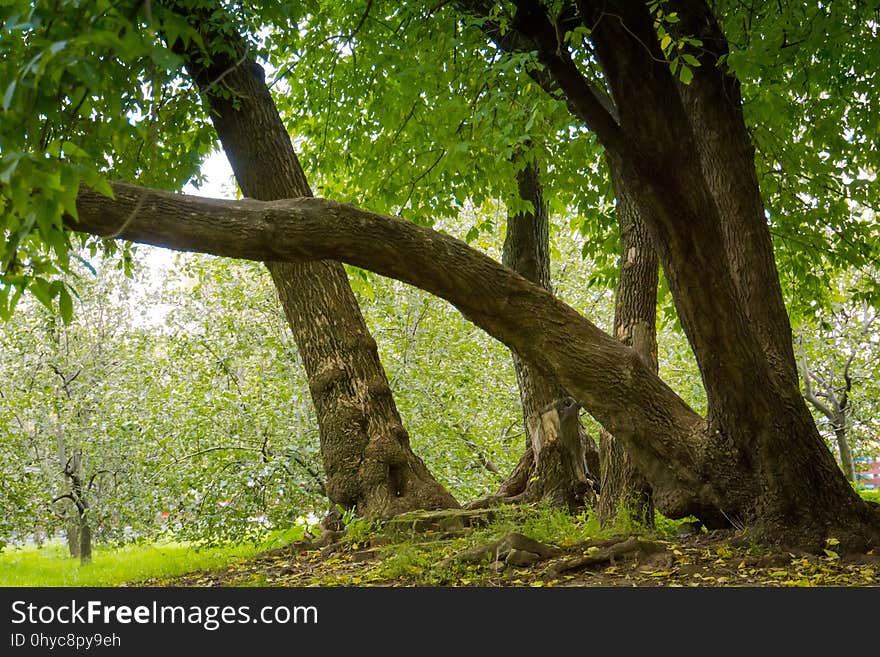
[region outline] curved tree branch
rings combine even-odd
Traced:
[[[172,194],[114,182],[115,201],[82,187],[77,203],[79,219],[65,218],[69,228],[99,235],[115,233],[145,192],[147,196],[140,210],[124,229],[120,238],[185,251],[195,251],[259,261],[340,260],[411,284],[450,301],[469,319],[539,368],[553,373],[580,403],[599,421],[633,449],[634,457],[656,490],[665,491],[666,512],[677,513],[696,504],[696,490],[704,501],[718,496],[699,473],[710,452],[703,448],[705,422],[649,369],[632,349],[624,346],[549,293],[458,240],[403,220],[316,197],[264,202],[252,200],[226,201]],[[680,468],[669,468],[670,461],[684,465]],[[657,505],[663,509],[663,494]]]

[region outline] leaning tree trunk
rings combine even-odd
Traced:
[[[648,234],[632,198],[633,191],[616,181],[615,189],[620,240],[620,255],[618,279],[615,298],[614,335],[624,344],[632,348],[654,372],[658,372],[656,329],[656,297],[658,281],[658,262]],[[654,504],[650,484],[638,470],[621,442],[615,439],[611,433],[603,429],[600,435],[601,477],[601,493],[598,506],[600,525],[607,527],[618,521],[649,527],[654,527]]]
[[[373,339],[366,326],[344,270],[337,261],[267,263],[306,371],[320,429],[322,459],[326,475],[326,492],[331,501],[369,517],[389,517],[408,510],[458,507],[458,503],[433,477],[421,459],[412,452]],[[216,30],[209,13],[185,9],[186,16],[201,34],[205,49],[179,47],[187,69],[206,98],[212,120],[244,196],[266,200],[313,196],[264,79],[264,71],[248,54],[243,38]]]
[[[77,199],[77,218],[65,216],[65,225],[72,229],[170,248],[255,260],[338,259],[417,286],[453,303],[466,317],[540,369],[553,374],[581,405],[623,444],[653,487],[655,505],[672,519],[692,514],[711,527],[740,517],[765,537],[816,548],[832,535],[848,547],[880,542],[880,506],[863,502],[847,484],[826,447],[831,472],[849,494],[839,496],[838,518],[819,517],[802,525],[798,498],[787,498],[794,513],[768,526],[762,492],[752,482],[764,473],[761,462],[745,460],[748,433],[721,434],[718,424],[700,417],[658,377],[632,349],[620,343],[546,291],[460,241],[406,221],[324,199],[301,198],[270,202],[252,200],[224,201],[175,194],[113,182],[113,200],[82,186]],[[759,401],[759,410],[770,404],[779,419],[764,426],[753,421],[755,410],[743,416],[756,447],[768,439],[766,432],[790,431],[789,437],[807,437],[817,429],[800,401],[809,423],[792,432],[792,402],[770,386],[771,399]],[[785,501],[772,486],[784,488],[788,482],[762,482],[777,502]],[[819,480],[820,494],[838,494],[833,481]],[[802,460],[803,469],[810,474],[815,464]],[[793,451],[800,458],[813,454]]]
[[[556,407],[570,395],[554,377],[535,368],[513,351],[512,356],[520,394],[526,438],[525,452],[512,473],[495,494],[496,498],[530,502],[545,500],[554,505],[574,509],[594,500],[593,487],[599,472],[598,454],[594,443],[577,417],[577,409]],[[520,199],[532,203],[532,212],[509,213],[501,262],[529,280],[552,293],[549,248],[549,229],[548,208],[543,196],[538,162],[530,158],[516,175]],[[565,409],[563,428],[559,429],[559,419],[551,419],[547,412],[561,413]],[[573,421],[567,416],[574,412]]]
[[[615,1],[611,13],[584,17],[596,20],[591,37],[619,110],[619,128],[603,128],[610,153],[628,188],[641,190],[636,200],[658,252],[684,328],[695,353],[708,397],[710,446],[736,454],[739,465],[731,473],[712,473],[729,503],[720,511],[732,524],[748,523],[777,536],[785,532],[798,541],[825,535],[828,526],[859,525],[862,505],[838,470],[799,393],[790,334],[751,157],[752,149],[743,121],[737,84],[716,63],[727,47],[705,4],[696,0],[679,1],[683,26],[713,45],[700,53],[703,61],[690,85],[682,85],[671,76],[656,36],[652,17],[644,6]]]

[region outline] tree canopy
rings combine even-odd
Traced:
[[[11,2],[0,9],[4,81],[0,111],[0,203],[4,204],[0,313],[8,319],[26,291],[69,324],[82,261],[101,252],[130,270],[130,241],[251,260],[290,263],[335,259],[409,283],[450,301],[469,319],[541,370],[553,374],[596,421],[622,440],[653,487],[660,511],[676,517],[694,514],[709,526],[746,525],[812,543],[845,526],[852,540],[876,540],[876,510],[857,502],[823,443],[801,396],[792,330],[816,325],[849,304],[864,322],[880,302],[877,276],[880,236],[876,225],[879,109],[876,105],[878,3],[759,3],[656,0],[645,2],[390,3],[381,1],[231,4],[202,2],[95,2]],[[503,214],[535,209],[518,194],[517,173],[539,161],[556,244],[576,244],[592,268],[584,287],[607,288],[617,279],[620,199],[628,199],[660,257],[664,318],[679,321],[696,359],[707,406],[698,413],[676,393],[633,352],[564,303],[473,248],[492,249]],[[175,194],[187,183],[199,184],[199,164],[219,139],[242,173],[264,179],[273,162],[252,167],[272,116],[281,120],[320,198],[307,198],[304,180],[292,200],[242,187],[260,200],[216,201]],[[404,495],[393,471],[403,460],[420,473],[417,457],[390,455],[393,494]],[[268,89],[266,113],[247,116],[261,96],[239,83]],[[301,354],[315,338],[293,325]],[[321,394],[312,363],[308,385],[317,401]],[[242,148],[222,126],[233,117]],[[454,227],[462,242],[431,229]],[[399,444],[408,450],[405,430],[392,430]],[[270,266],[284,302],[283,276]],[[329,412],[316,401],[323,430]],[[324,468],[333,461],[324,442]],[[354,272],[368,288],[371,276]]]

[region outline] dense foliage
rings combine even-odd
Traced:
[[[266,275],[260,266],[184,255],[152,265],[109,240],[73,241],[60,227],[63,213],[74,213],[79,182],[107,191],[106,179],[123,179],[175,191],[200,179],[199,167],[215,140],[206,112],[172,47],[198,36],[161,2],[12,1],[0,6],[0,230],[0,315],[7,320],[0,337],[0,542],[56,533],[69,513],[66,467],[77,454],[98,540],[143,540],[169,531],[174,537],[210,541],[243,538],[289,524],[324,505],[316,425],[298,357]],[[528,54],[506,54],[487,45],[479,20],[461,18],[453,3],[333,2],[267,2],[218,5],[211,21],[246,33],[266,68],[274,97],[318,193],[439,227],[498,257],[506,212],[518,210],[514,176],[527,158],[538,158],[546,168],[545,193],[551,204],[555,288],[559,296],[609,329],[618,249],[612,193],[595,138],[572,119],[563,101],[540,89],[540,65]],[[840,389],[843,362],[851,361],[850,437],[858,456],[877,454],[878,325],[867,322],[879,306],[880,235],[877,230],[880,111],[875,77],[880,64],[878,2],[745,3],[713,2],[732,45],[727,64],[742,80],[746,117],[756,149],[756,164],[776,246],[777,260],[803,360],[834,389]],[[522,444],[517,390],[507,352],[442,302],[399,284],[353,269],[350,276],[375,337],[414,447],[442,483],[461,500],[489,493],[517,460]],[[706,405],[696,368],[667,294],[661,319],[661,374],[695,409]],[[668,54],[682,80],[688,77],[696,43],[670,37]],[[671,28],[676,18],[655,1],[658,29]],[[589,49],[575,49],[585,70],[595,69]],[[493,17],[503,24],[509,8],[498,3]],[[560,37],[577,46],[585,35],[572,33]]]

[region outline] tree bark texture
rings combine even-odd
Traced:
[[[658,274],[658,260],[632,196],[633,191],[618,183],[615,187],[616,207],[620,237],[620,255],[615,302],[614,335],[624,344],[632,348],[654,372],[658,372],[656,329],[656,313]],[[601,491],[598,508],[600,523],[604,528],[621,519],[628,523],[649,527],[654,527],[654,503],[650,485],[637,469],[624,446],[610,432],[603,430],[600,435],[601,479]]]
[[[708,418],[700,418],[657,377],[633,349],[623,346],[541,288],[455,240],[393,218],[325,200],[303,198],[276,202],[195,200],[121,184],[114,184],[115,202],[86,189],[80,192],[77,229],[170,247],[259,260],[338,259],[408,282],[451,301],[469,318],[541,370],[551,373],[622,444],[653,487],[657,507],[669,516],[695,515],[710,526],[750,525],[755,535],[817,547],[832,536],[851,546],[878,540],[878,506],[864,503],[849,486],[819,434],[790,371],[790,344],[772,328],[784,313],[770,296],[745,289],[728,251],[741,249],[747,262],[760,257],[758,243],[769,244],[765,221],[730,211],[736,199],[719,200],[722,195],[755,196],[753,181],[709,167],[701,152],[706,148],[681,83],[672,77],[646,4],[615,0],[578,3],[578,13],[565,12],[551,21],[543,4],[522,0],[511,28],[521,33],[565,95],[572,112],[592,129],[627,189],[637,190],[635,201],[661,262],[683,326],[697,359],[708,400]],[[591,29],[590,39],[614,103],[614,112],[581,73],[557,37],[576,20]],[[697,14],[704,2],[683,3],[682,11]],[[757,285],[778,286],[775,269],[770,280],[756,279]],[[708,180],[713,175],[729,175],[722,185]],[[728,143],[732,152],[748,148],[743,143]],[[732,140],[736,136],[720,130],[718,140]],[[750,230],[761,239],[739,241]]]
[[[367,517],[389,517],[408,510],[458,507],[456,500],[434,479],[421,459],[413,453],[373,339],[366,325],[341,264],[330,261],[304,262],[266,262],[306,371],[319,426],[328,499]],[[214,32],[210,18],[198,10],[188,10],[187,17],[201,32],[205,48],[182,49],[186,67],[206,99],[214,125],[244,196],[264,200],[313,196],[265,81],[263,69],[249,56],[242,37]]]
[[[521,496],[524,501],[535,501],[546,497],[551,503],[574,508],[593,498],[593,485],[597,482],[599,470],[598,452],[594,442],[577,417],[571,426],[575,431],[564,433],[568,440],[548,441],[533,433],[533,427],[541,427],[540,417],[559,401],[569,397],[569,393],[552,375],[532,366],[512,350],[512,357],[520,394],[526,438],[526,453],[509,479],[502,483],[496,495],[503,497]],[[506,235],[502,252],[502,263],[530,281],[552,293],[549,247],[549,225],[548,208],[543,196],[538,162],[533,159],[524,163],[517,175],[517,185],[520,198],[532,203],[532,211],[508,214]],[[525,475],[520,471],[525,464],[530,464]]]
[[[689,86],[672,77],[647,3],[581,1],[550,17],[544,4],[531,0],[519,0],[510,30],[500,40],[482,1],[457,3],[488,19],[487,36],[524,52],[535,52],[554,88],[562,91],[572,113],[595,132],[622,184],[638,192],[635,203],[658,253],[684,329],[697,358],[708,399],[708,438],[712,451],[726,452],[736,465],[726,479],[724,497],[730,501],[720,520],[738,526],[745,522],[777,536],[786,531],[796,540],[823,535],[831,525],[859,525],[863,505],[838,471],[798,392],[789,327],[778,280],[736,81],[717,62],[727,47],[708,4],[702,0],[674,2],[684,32],[704,38],[710,47],[699,50],[703,63]],[[579,26],[586,26],[609,93],[582,74],[567,48],[560,47],[558,35]]]
[[[544,290],[458,240],[399,219],[319,198],[301,198],[270,202],[252,200],[222,201],[167,193],[122,183],[113,183],[114,200],[83,186],[77,200],[78,219],[66,217],[69,228],[174,249],[256,260],[338,259],[411,284],[450,301],[468,318],[540,369],[553,373],[578,402],[621,441],[653,487],[656,507],[671,518],[695,515],[709,524],[732,514],[757,520],[762,501],[755,488],[746,496],[741,485],[749,471],[736,450],[720,441],[717,431],[685,404],[636,354]],[[848,528],[853,538],[878,531],[877,509],[862,502],[847,486],[853,497],[841,504],[841,521],[824,527],[822,536]],[[803,541],[818,536],[799,533]],[[846,483],[834,464],[835,474]]]

